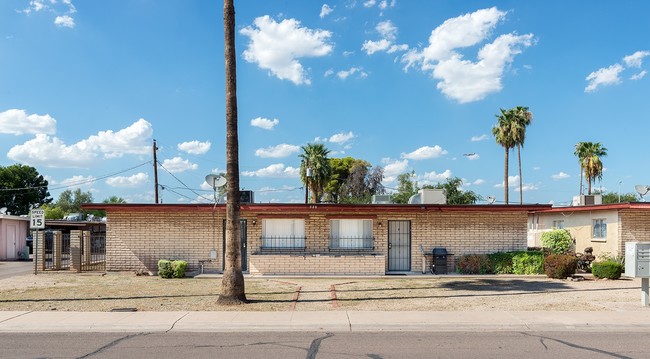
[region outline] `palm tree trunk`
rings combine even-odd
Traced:
[[[504,197],[506,205],[509,204],[509,188],[508,177],[509,171],[508,167],[509,159],[509,148],[505,147],[504,168]]]
[[[227,181],[226,230],[225,262],[221,290],[217,303],[220,304],[229,305],[246,303],[244,280],[241,263],[239,175],[238,154],[238,136],[237,123],[238,119],[236,89],[236,57],[234,37],[235,25],[235,17],[234,0],[224,0],[224,26],[225,40],[224,44],[225,58],[226,100],[226,173]]]
[[[523,184],[522,173],[521,158],[520,151],[521,145],[518,145],[517,148],[518,159],[519,173],[519,177],[520,201],[520,205],[523,205]]]
[[[580,170],[580,180],[579,195],[582,195],[583,193],[583,170],[582,165],[581,163]]]

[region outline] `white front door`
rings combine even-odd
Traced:
[[[6,247],[7,255],[7,259],[11,260],[17,258],[17,252],[16,248],[17,242],[17,225],[7,225],[7,238]]]

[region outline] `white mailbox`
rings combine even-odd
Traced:
[[[625,275],[631,277],[650,278],[650,242],[626,242],[625,249]]]

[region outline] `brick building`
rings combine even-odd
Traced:
[[[636,203],[625,203],[586,205],[567,207],[557,207],[544,209],[531,212],[529,219],[529,246],[541,246],[541,235],[546,231],[557,228],[567,229],[575,241],[575,250],[580,253],[587,247],[592,247],[594,255],[599,256],[605,254],[614,255],[624,255],[625,243],[629,241],[650,241],[650,203],[638,202]]]
[[[317,275],[331,274],[368,275],[416,272],[422,270],[422,249],[429,254],[433,247],[444,247],[451,254],[447,269],[454,271],[454,258],[464,254],[520,250],[527,249],[527,221],[530,213],[551,207],[547,205],[506,206],[502,205],[401,205],[389,204],[355,205],[321,204],[243,204],[241,208],[242,266],[244,271],[253,274]],[[102,209],[107,211],[106,269],[110,271],[140,271],[156,273],[158,259],[181,259],[189,262],[189,270],[220,271],[223,267],[225,205],[117,204],[88,204],[85,209]]]

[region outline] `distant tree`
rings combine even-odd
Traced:
[[[449,178],[443,183],[438,183],[434,185],[427,185],[423,186],[423,189],[431,188],[432,189],[443,189],[446,196],[447,204],[454,204],[458,205],[463,204],[474,204],[478,201],[482,199],[481,196],[472,191],[463,191],[461,188],[463,183],[462,179],[456,177]]]
[[[112,196],[108,198],[107,198],[102,201],[102,203],[111,204],[122,204],[127,203],[127,201],[121,197],[116,196]]]
[[[504,191],[505,203],[509,205],[509,185],[508,181],[509,171],[509,153],[510,149],[514,148],[516,144],[513,134],[513,112],[509,110],[500,109],[500,114],[496,115],[497,119],[497,124],[492,129],[492,133],[495,137],[496,143],[502,146],[505,152],[504,163]]]
[[[419,188],[417,183],[412,180],[415,176],[415,172],[411,171],[413,172],[400,174],[397,178],[398,182],[398,186],[397,193],[392,195],[392,202],[398,204],[407,204],[410,197],[418,193]]]
[[[328,156],[330,152],[323,144],[318,143],[316,144],[309,144],[302,147],[303,153],[299,155],[302,159],[300,169],[300,174],[302,182],[308,187],[311,193],[311,203],[320,203],[323,195],[324,189],[330,179],[331,172],[331,168]],[[311,172],[311,176],[307,177],[307,172],[308,168]]]
[[[624,193],[620,194],[620,201],[619,198],[619,193],[613,192],[610,192],[602,194],[602,204],[609,204],[616,203],[637,202],[641,200],[638,195],[634,193]],[[594,192],[597,194],[599,192]]]
[[[15,164],[10,166],[4,167],[0,166],[0,207],[6,207],[8,212],[17,215],[28,215],[31,209],[38,208],[45,204],[50,203],[52,200],[48,191],[48,181],[43,178],[34,167],[19,164]]]
[[[326,202],[339,203],[339,199],[342,195],[342,188],[350,175],[350,171],[355,161],[358,161],[351,157],[346,157],[344,158],[330,158],[329,161],[331,170],[329,180],[324,188],[324,199]]]
[[[93,197],[91,192],[83,192],[78,188],[74,191],[70,190],[66,190],[60,194],[56,202],[56,207],[60,208],[66,215],[72,213],[79,213],[86,214],[86,211],[82,210],[81,205],[85,203],[93,203]]]
[[[601,143],[585,142],[579,142],[575,147],[575,151],[574,153],[579,159],[581,167],[581,176],[583,172],[588,182],[588,195],[592,195],[592,184],[598,179],[602,179],[603,169],[603,164],[600,158],[607,156],[607,149],[603,147]],[[582,180],[581,185],[582,187]]]
[[[371,164],[365,160],[355,159],[350,156],[345,158],[334,158],[330,159],[331,172],[330,179],[324,189],[324,200],[328,202],[337,203],[370,203],[372,195],[385,193],[385,189],[382,184],[383,176],[383,167],[371,167]]]
[[[66,214],[62,209],[52,204],[46,204],[40,207],[45,210],[45,218],[49,220],[59,220],[64,218]]]

